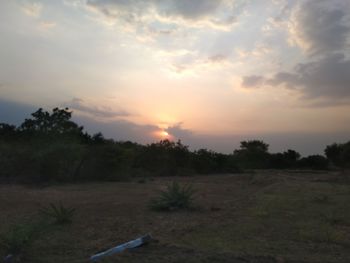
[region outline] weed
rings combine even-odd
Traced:
[[[54,219],[56,224],[65,224],[70,223],[72,222],[72,218],[76,209],[71,207],[66,207],[61,203],[60,203],[56,205],[52,203],[47,207],[45,207],[40,210],[40,212],[46,216],[47,216]]]
[[[158,211],[168,211],[180,209],[191,209],[195,192],[192,185],[186,185],[182,186],[176,182],[171,183],[173,184],[168,185],[166,191],[161,191],[158,197],[152,200],[150,204],[151,209]]]

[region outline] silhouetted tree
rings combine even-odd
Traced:
[[[349,142],[342,144],[337,144],[335,143],[331,145],[328,145],[325,150],[325,153],[328,159],[335,165],[341,167],[350,167],[350,140]]]
[[[298,162],[298,166],[301,168],[313,169],[318,170],[324,170],[328,169],[328,161],[324,156],[318,155],[311,155],[300,159]]]
[[[235,157],[237,161],[237,165],[243,168],[249,168],[253,169],[266,168],[268,165],[268,160],[269,156],[268,149],[269,145],[259,140],[251,140],[249,141],[242,141],[240,144],[240,149],[234,151],[234,157]]]
[[[0,138],[6,138],[13,137],[17,135],[17,130],[16,126],[7,124],[5,123],[0,123]]]
[[[268,151],[269,145],[263,142],[264,141],[256,140],[251,140],[247,141],[244,141],[240,142],[240,146],[241,150],[246,150],[252,152],[262,152],[267,153]]]
[[[278,153],[270,154],[269,161],[269,168],[277,169],[296,168],[297,166],[297,162],[300,158],[300,154],[298,152],[289,149],[289,150],[286,151],[282,153]]]
[[[179,170],[184,169],[189,167],[189,161],[190,153],[187,146],[183,145],[181,141],[175,142],[168,140],[162,140],[158,142],[150,144],[144,147],[140,152],[135,161],[134,167],[138,168],[142,168],[159,175],[175,175],[179,173]]]
[[[19,129],[24,132],[46,134],[75,134],[82,135],[83,127],[78,125],[71,120],[72,112],[70,112],[68,108],[63,109],[55,108],[52,111],[52,113],[45,111],[40,107],[37,111],[31,114],[32,118],[26,120],[20,125]]]

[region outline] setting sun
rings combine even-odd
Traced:
[[[161,136],[164,137],[168,137],[169,135],[169,133],[165,131],[161,131]]]

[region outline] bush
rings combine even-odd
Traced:
[[[350,167],[350,140],[349,142],[342,144],[337,144],[335,143],[331,145],[328,145],[325,150],[325,153],[327,157],[334,165],[345,168]]]
[[[33,237],[37,229],[36,225],[29,223],[25,223],[27,224],[18,224],[14,225],[5,233],[0,236],[0,245],[5,249],[5,253],[9,254],[18,255],[33,241]]]
[[[71,207],[66,207],[61,204],[63,203],[59,203],[58,205],[56,205],[52,203],[49,206],[42,209],[39,211],[44,215],[54,219],[56,224],[65,224],[70,223],[72,222],[72,218],[76,209]]]
[[[179,175],[183,171],[189,168],[190,162],[190,153],[187,146],[184,145],[180,142],[182,141],[174,142],[168,140],[164,140],[157,143],[153,143],[142,148],[137,155],[133,166],[138,169],[142,169],[155,175],[162,176],[168,176]]]
[[[242,141],[240,144],[240,149],[234,151],[234,157],[236,161],[240,168],[247,169],[261,169],[266,168],[268,167],[269,155],[268,151],[269,145],[263,142],[263,141],[256,140],[253,140],[249,141]]]
[[[176,182],[171,183],[173,184],[168,185],[166,190],[160,192],[159,196],[151,201],[150,205],[151,209],[158,211],[169,211],[183,209],[188,209],[192,208],[193,201],[195,192],[192,185],[186,185],[182,186]]]
[[[46,181],[67,182],[76,179],[77,175],[77,169],[83,157],[84,151],[84,146],[80,145],[76,143],[66,143],[62,141],[57,143],[51,143],[45,146],[37,155],[37,160],[40,165],[39,174],[40,176],[39,181]]]
[[[328,160],[324,157],[320,155],[310,155],[312,156],[305,157],[299,160],[298,162],[298,166],[301,168],[311,169],[320,170],[327,170],[328,168]]]

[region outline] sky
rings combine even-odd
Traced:
[[[130,140],[145,144],[163,139],[180,140],[192,149],[205,148],[228,153],[239,147],[239,142],[243,140],[258,139],[268,143],[272,152],[294,149],[305,155],[322,153],[327,144],[350,141],[350,1],[344,0],[110,0],[0,0],[0,122],[19,124],[40,106],[48,110],[57,106],[71,108],[75,120],[91,133],[102,131],[105,137],[119,140]]]

